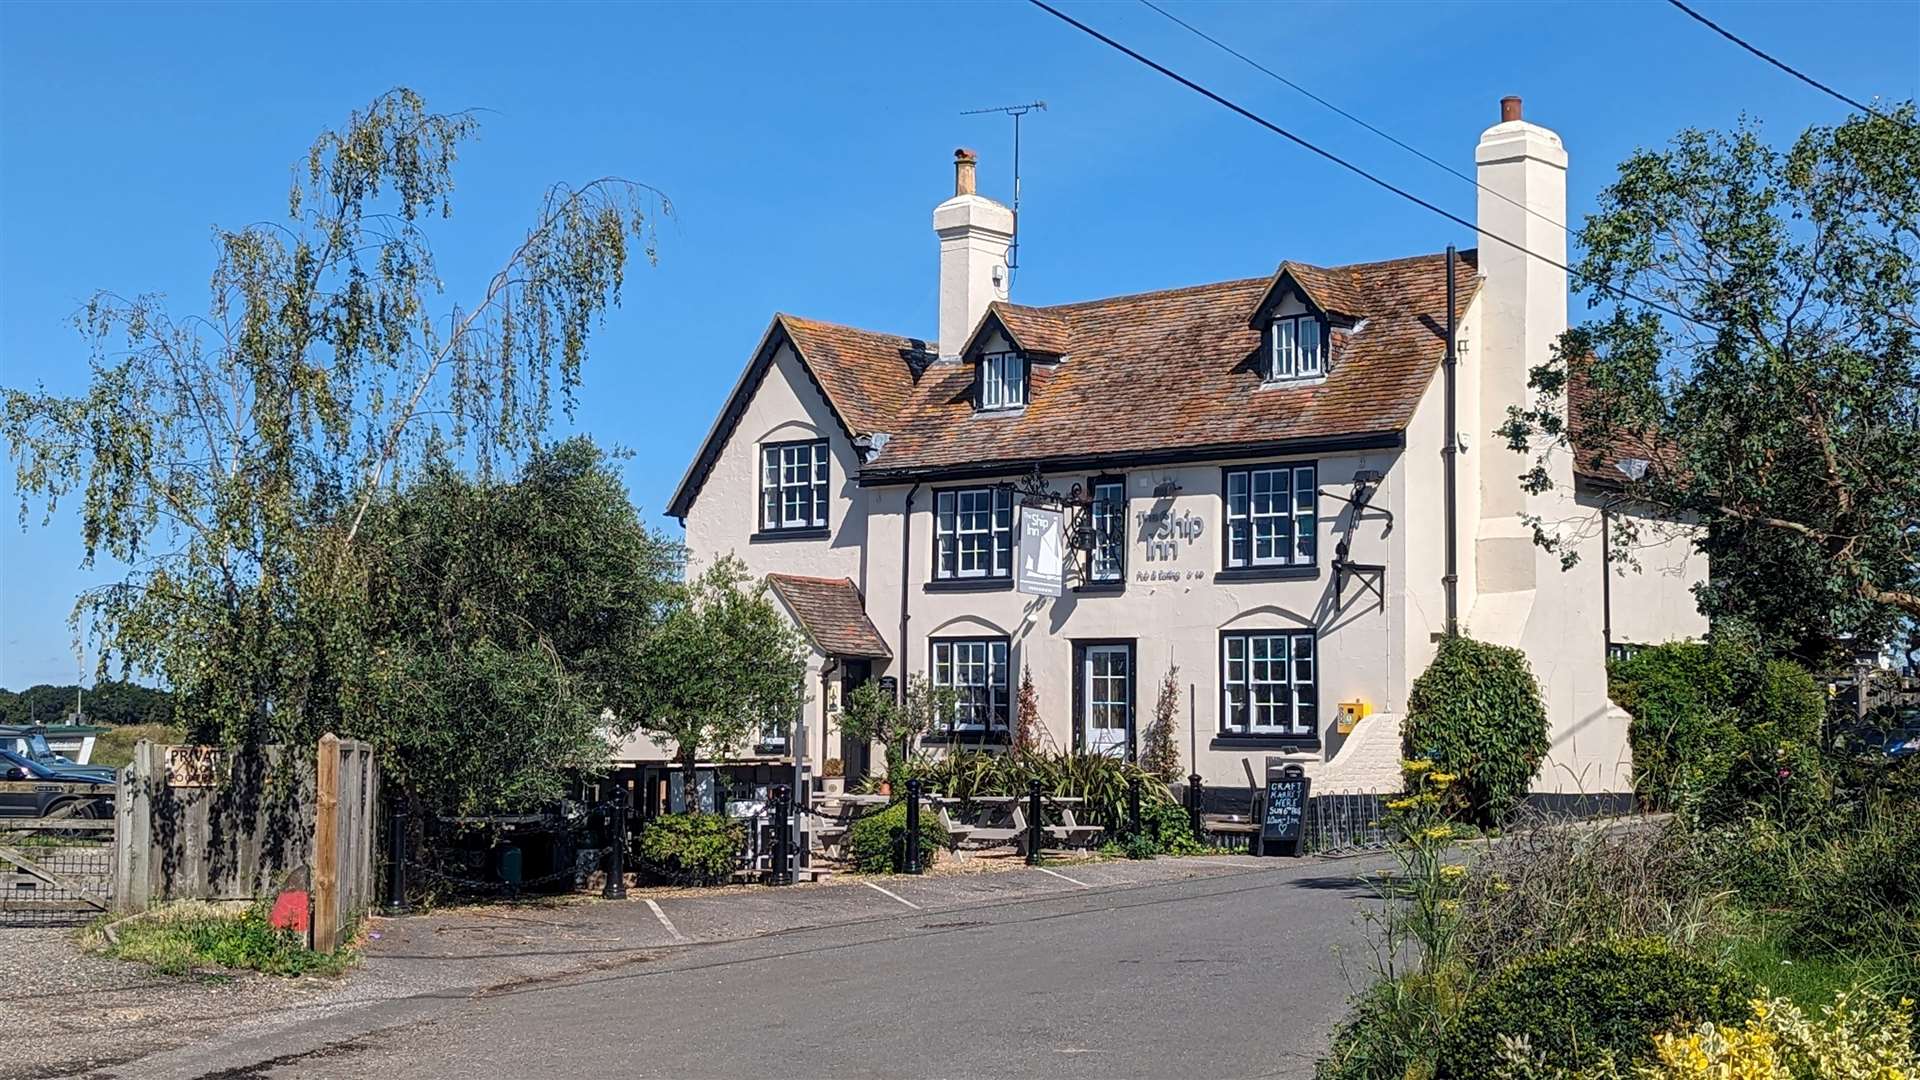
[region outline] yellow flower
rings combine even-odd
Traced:
[[[1457,774],[1440,771],[1436,771],[1429,777],[1429,781],[1436,786],[1445,786],[1451,784],[1459,778]]]
[[[1390,800],[1386,803],[1387,809],[1391,811],[1402,812],[1419,805],[1419,801],[1413,797]]]
[[[1410,760],[1402,762],[1402,768],[1405,773],[1416,774],[1427,772],[1433,768],[1433,763],[1428,760]]]
[[[1451,840],[1454,834],[1451,826],[1443,825],[1429,827],[1421,831],[1420,836],[1425,839],[1432,840]]]
[[[1451,864],[1440,867],[1439,874],[1442,880],[1448,882],[1457,882],[1465,878],[1467,871],[1465,867],[1457,864]]]

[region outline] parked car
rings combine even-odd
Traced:
[[[0,725],[0,751],[10,752],[70,777],[109,782],[115,779],[115,770],[108,766],[85,765],[74,762],[53,750],[45,737],[45,728],[39,725]]]
[[[63,773],[10,750],[0,749],[0,817],[29,817],[68,816],[80,818],[105,818],[112,814],[116,785],[112,782]]]

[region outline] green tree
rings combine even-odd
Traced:
[[[1666,149],[1632,154],[1577,236],[1585,249],[1575,279],[1604,314],[1567,332],[1551,359],[1530,373],[1537,400],[1500,429],[1515,449],[1542,455],[1527,481],[1536,491],[1551,486],[1544,460],[1569,442],[1563,402],[1570,387],[1581,400],[1579,444],[1600,468],[1623,447],[1652,464],[1641,477],[1621,476],[1621,501],[1701,524],[1714,575],[1699,591],[1702,608],[1712,617],[1738,617],[1818,663],[1845,637],[1883,642],[1901,618],[1920,614],[1920,350],[1920,129],[1910,102],[1889,119],[1857,116],[1838,126],[1809,128],[1785,152],[1768,146],[1751,123],[1728,133],[1684,131]],[[1595,528],[1592,518],[1576,524],[1533,522],[1537,542],[1566,551],[1570,532]],[[1616,549],[1629,551],[1646,525],[1640,516],[1612,515]],[[1663,314],[1655,304],[1688,314],[1696,323]]]
[[[23,524],[31,506],[77,496],[87,564],[103,554],[130,567],[125,580],[80,597],[73,616],[97,638],[101,666],[151,674],[175,690],[199,736],[247,744],[310,741],[327,728],[351,729],[381,697],[368,687],[368,568],[379,564],[365,521],[381,498],[441,450],[473,463],[483,474],[536,448],[556,399],[571,409],[592,330],[619,295],[634,239],[651,259],[650,222],[665,205],[648,189],[616,178],[550,188],[520,241],[466,302],[448,302],[427,233],[432,218],[450,216],[456,151],[476,130],[471,114],[433,114],[413,91],[394,89],[318,138],[295,170],[286,221],[216,231],[211,304],[205,315],[175,315],[158,296],[96,295],[74,319],[89,348],[89,386],[77,397],[11,388],[0,417],[16,467]]]
[[[881,742],[886,760],[888,777],[897,778],[904,774],[907,757],[917,739],[952,715],[958,703],[958,695],[952,688],[935,686],[923,673],[908,676],[904,694],[897,700],[874,683],[864,684],[849,695],[840,719],[841,729],[857,738]]]
[[[1484,825],[1499,821],[1526,796],[1539,765],[1549,748],[1547,711],[1524,652],[1454,635],[1442,638],[1432,663],[1412,684],[1402,736],[1405,756],[1456,777],[1442,786],[1461,816]]]
[[[72,684],[60,685],[38,684],[18,692],[0,690],[0,723],[25,724],[56,724],[74,720],[76,702],[80,703],[81,715],[77,722],[112,725],[167,724],[172,721],[172,697],[167,691],[122,681],[102,679],[89,688]]]
[[[572,771],[604,767],[611,740],[633,732],[641,706],[642,652],[676,590],[680,549],[643,523],[608,457],[587,439],[573,439],[533,455],[511,483],[470,478],[445,461],[431,462],[419,478],[372,508],[365,527],[380,561],[367,572],[370,602],[364,624],[369,670],[349,681],[368,688],[370,707],[358,711],[353,732],[378,744],[388,780],[443,813],[477,814],[537,807],[562,795]]]
[[[696,765],[703,750],[722,757],[735,755],[751,737],[769,729],[789,730],[805,703],[806,654],[799,634],[768,598],[765,583],[753,584],[743,564],[729,555],[715,562],[680,589],[660,625],[641,650],[634,674],[634,719],[640,727],[674,744],[676,759],[682,767],[685,803],[689,810],[698,804]]]

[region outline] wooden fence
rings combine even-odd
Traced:
[[[132,763],[120,773],[113,903],[116,912],[132,913],[174,899],[243,900],[270,898],[284,889],[313,889],[315,942],[330,949],[339,932],[374,901],[379,780],[370,745],[329,735],[322,738],[317,756],[289,755],[278,746],[248,753],[220,747],[137,744]]]

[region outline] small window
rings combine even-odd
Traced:
[[[1317,677],[1315,659],[1316,643],[1314,633],[1253,631],[1222,634],[1222,704],[1221,727],[1222,733],[1300,739],[1317,736]]]
[[[1027,401],[1026,360],[1018,351],[983,354],[980,364],[980,383],[979,406],[982,410],[1010,409],[1024,406]]]
[[[953,689],[958,699],[948,725],[951,732],[980,733],[1006,732],[1009,727],[1010,680],[1008,666],[1008,638],[939,639],[931,643],[931,681],[934,686]]]
[[[762,502],[762,529],[767,531],[824,528],[828,525],[827,508],[829,459],[827,439],[802,442],[775,443],[763,445]]]
[[[1317,501],[1316,470],[1313,464],[1259,466],[1230,469],[1225,471],[1225,567],[1236,568],[1314,564],[1316,556]]]
[[[938,491],[935,498],[935,579],[1010,578],[1012,563],[1012,491],[998,486]]]
[[[1088,578],[1093,584],[1124,581],[1127,544],[1126,521],[1127,509],[1124,482],[1121,478],[1096,478],[1091,483],[1091,504],[1088,509],[1092,546],[1088,564]]]
[[[1318,317],[1310,314],[1276,318],[1269,329],[1269,351],[1268,380],[1281,380],[1318,377],[1325,372],[1323,326]]]

